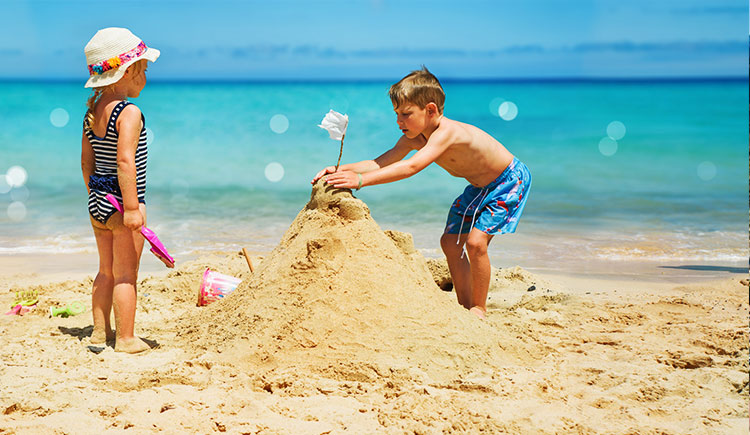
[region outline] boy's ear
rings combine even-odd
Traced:
[[[432,116],[433,115],[437,115],[438,113],[438,109],[437,105],[433,102],[429,102],[425,107],[425,110],[426,108],[428,114]]]

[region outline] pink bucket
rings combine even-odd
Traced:
[[[202,281],[199,290],[198,301],[197,306],[204,306],[228,295],[235,290],[241,281],[241,279],[226,275],[213,271],[207,268],[203,275]]]

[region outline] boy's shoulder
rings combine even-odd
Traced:
[[[497,139],[477,126],[463,122],[445,118],[441,123],[440,127],[433,133],[431,139],[434,137],[436,141],[440,142],[447,147],[461,147],[465,146],[475,150],[488,150],[496,148],[496,145],[502,145]]]
[[[478,129],[480,128],[472,124],[456,120],[443,117],[443,122],[441,122],[441,127],[445,126],[444,127],[448,130],[452,130],[461,131],[468,129]]]
[[[474,126],[455,120],[443,117],[437,129],[433,133],[431,137],[444,141],[451,142],[449,143],[464,142],[471,139],[471,135],[469,129],[477,129]]]

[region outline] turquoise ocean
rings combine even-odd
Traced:
[[[748,84],[747,80],[603,81],[549,81],[445,82],[447,117],[473,124],[492,134],[530,168],[534,180],[525,212],[515,234],[496,237],[489,250],[496,267],[518,266],[537,271],[584,273],[606,270],[627,273],[632,264],[640,264],[639,273],[695,275],[748,272]],[[232,251],[244,247],[254,252],[269,252],[310,197],[310,178],[320,169],[336,162],[340,145],[317,126],[330,109],[350,115],[342,162],[374,158],[391,147],[400,136],[387,92],[390,82],[332,83],[149,83],[136,102],[145,115],[149,136],[147,194],[148,222],[179,262],[212,251]],[[80,171],[81,124],[88,92],[80,83],[4,82],[0,84],[0,262],[3,256],[97,252],[86,210],[86,194]],[[416,247],[429,257],[440,256],[439,240],[449,205],[467,184],[433,165],[413,177],[391,184],[364,188],[354,194],[365,201],[381,227],[413,233]]]

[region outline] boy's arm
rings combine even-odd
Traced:
[[[86,188],[88,193],[90,190],[88,186],[89,184],[90,177],[95,171],[96,166],[95,162],[95,158],[94,154],[93,149],[85,133],[83,133],[82,136],[81,165],[82,173]]]
[[[417,173],[435,161],[453,142],[448,132],[436,132],[429,138],[428,143],[410,158],[406,160],[396,161],[372,171],[361,173],[350,171],[340,171],[330,175],[326,179],[327,183],[339,188],[359,188],[364,186],[388,183],[409,177]]]
[[[122,111],[117,121],[118,125],[117,162],[118,181],[122,194],[124,212],[123,221],[124,225],[134,231],[144,225],[143,218],[139,208],[137,189],[137,179],[135,159],[141,128],[141,114],[140,109],[133,105],[128,105]]]
[[[378,157],[373,160],[366,160],[355,163],[340,165],[338,171],[348,171],[356,173],[361,173],[370,172],[392,164],[404,158],[412,150],[402,136],[395,146]],[[311,183],[313,184],[324,175],[336,172],[334,166],[328,166],[316,174]]]

